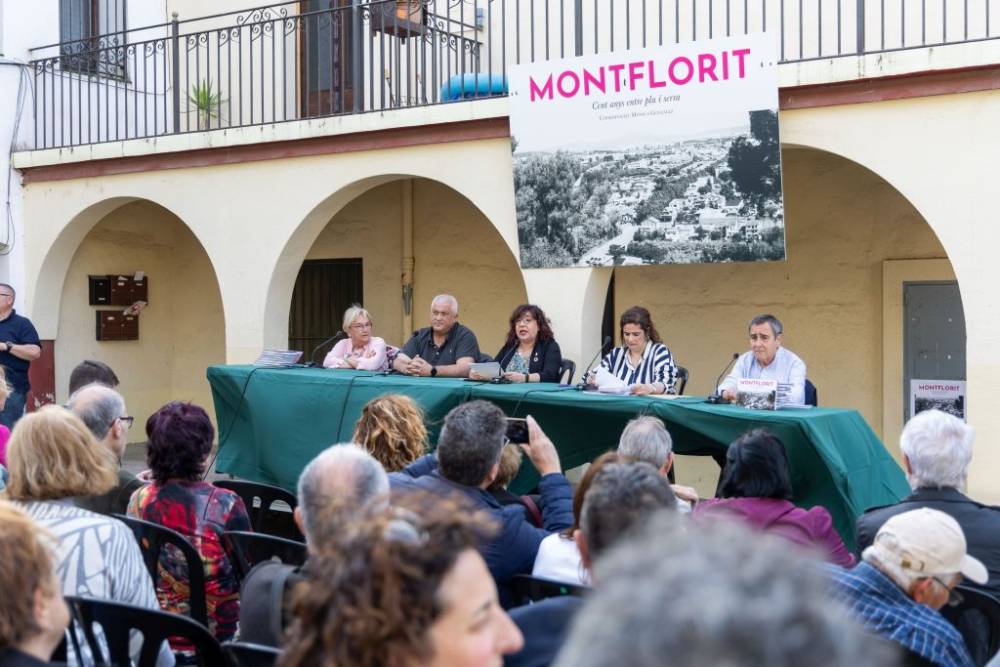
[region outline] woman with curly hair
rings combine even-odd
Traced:
[[[355,426],[353,441],[364,448],[381,463],[386,472],[396,472],[401,471],[425,453],[427,445],[427,434],[422,411],[415,401],[407,396],[396,394],[388,394],[371,400],[365,406]]]
[[[129,515],[173,529],[186,537],[199,552],[204,565],[209,628],[221,642],[235,635],[239,611],[239,585],[222,543],[222,533],[228,531],[247,531],[251,529],[248,515],[242,500],[234,492],[218,488],[202,479],[214,436],[214,429],[205,410],[191,403],[170,402],[147,419],[147,463],[152,472],[153,483],[137,490],[132,496],[128,509]],[[189,610],[189,586],[186,562],[179,551],[166,547],[160,558],[160,574],[157,591],[161,606],[168,611],[186,614]],[[186,651],[187,646],[178,641],[175,648]]]
[[[549,319],[538,306],[531,304],[523,304],[516,307],[509,318],[509,328],[504,345],[498,352],[495,358],[500,365],[504,378],[513,383],[546,382],[558,382],[560,378],[560,368],[562,360],[560,347],[555,340]]]
[[[293,605],[294,620],[279,667],[483,667],[502,664],[502,656],[519,650],[524,639],[499,604],[496,586],[476,546],[490,530],[481,515],[460,510],[455,503],[409,497],[409,502],[423,505],[416,513],[400,507],[344,529],[330,548],[310,561],[308,583],[299,586]]]

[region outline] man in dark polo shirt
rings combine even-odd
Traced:
[[[479,348],[475,334],[469,329],[458,323],[458,303],[454,296],[443,294],[434,298],[431,305],[431,326],[419,330],[409,339],[395,359],[393,366],[395,370],[408,375],[438,377],[467,377],[470,365],[479,358]]]
[[[33,324],[26,318],[16,314],[13,308],[15,297],[15,290],[8,284],[0,283],[0,366],[3,366],[11,392],[0,415],[0,423],[12,429],[24,412],[27,395],[30,389],[28,374],[30,362],[39,358],[41,354],[40,340]]]

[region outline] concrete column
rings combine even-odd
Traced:
[[[584,367],[597,352],[601,341],[601,326],[606,295],[612,272],[612,268],[581,268],[577,269],[534,269],[522,270],[529,301],[541,307],[550,319],[564,358],[573,359],[577,364],[576,382]]]

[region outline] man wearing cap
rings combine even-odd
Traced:
[[[833,580],[832,593],[868,630],[898,644],[929,662],[946,667],[971,667],[973,663],[961,634],[937,611],[945,605],[958,599],[953,590],[964,577],[979,584],[987,582],[988,574],[982,562],[967,554],[965,537],[959,524],[950,516],[937,510],[921,508],[896,515],[888,519],[879,530],[871,546],[864,550],[861,563],[851,571],[829,566]]]

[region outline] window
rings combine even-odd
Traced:
[[[100,76],[123,77],[126,60],[125,53],[125,36],[126,0],[60,0],[59,8],[60,34],[62,65],[64,69]]]

